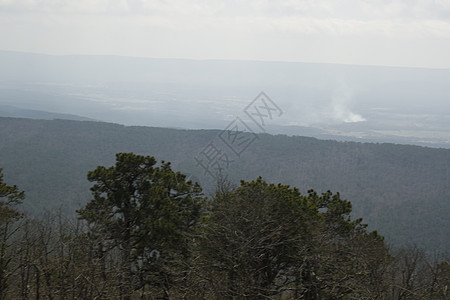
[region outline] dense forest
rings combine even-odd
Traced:
[[[34,218],[20,213],[17,207],[26,197],[19,187],[6,183],[0,170],[0,299],[234,299],[449,299],[450,267],[448,259],[435,252],[431,257],[416,247],[393,250],[386,245],[383,237],[363,224],[361,219],[351,219],[352,205],[337,193],[327,192],[320,194],[311,189],[304,196],[297,188],[281,184],[269,184],[260,177],[251,181],[241,181],[239,187],[221,177],[217,182],[215,194],[211,197],[205,197],[199,184],[187,179],[182,173],[173,171],[170,162],[157,163],[154,157],[118,152],[114,166],[99,166],[87,173],[87,178],[91,185],[91,200],[77,212],[77,218],[68,218],[59,213]]]
[[[415,244],[429,251],[450,252],[450,218],[450,150],[403,145],[327,141],[304,137],[279,135],[258,134],[256,138],[240,156],[230,156],[233,160],[226,170],[228,180],[238,185],[240,179],[251,180],[259,176],[269,182],[282,182],[299,188],[304,195],[310,188],[322,192],[329,190],[339,191],[342,198],[352,200],[354,217],[363,217],[371,230],[377,229],[391,246]],[[27,200],[21,206],[21,210],[29,214],[37,215],[49,211],[61,210],[64,215],[74,215],[75,210],[84,206],[91,198],[86,173],[99,165],[113,165],[115,153],[126,152],[155,156],[159,160],[171,161],[173,167],[199,182],[208,197],[214,194],[216,180],[207,174],[197,163],[195,159],[202,150],[222,132],[217,130],[183,130],[147,127],[130,127],[108,123],[56,120],[50,121],[7,118],[0,118],[0,165],[4,170],[5,179],[18,185],[27,193]]]

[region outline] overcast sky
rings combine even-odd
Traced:
[[[0,50],[8,50],[56,54],[109,54],[150,57],[210,59],[238,59],[341,63],[356,64],[450,68],[450,0],[248,0],[244,1],[230,0],[23,0],[0,0]]]

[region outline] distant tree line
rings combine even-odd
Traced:
[[[251,182],[242,181],[238,187],[219,179],[214,197],[206,198],[198,184],[187,180],[185,175],[172,170],[169,162],[158,163],[153,157],[120,152],[113,167],[100,166],[88,173],[88,180],[92,182],[92,200],[83,208],[77,211],[79,218],[73,221],[55,213],[36,219],[22,215],[17,206],[26,196],[18,187],[5,184],[0,168],[0,299],[312,299],[450,299],[450,266],[448,258],[438,253],[430,255],[415,247],[391,250],[377,231],[368,231],[362,220],[350,218],[351,203],[328,191],[320,195],[311,189],[306,196],[288,185],[266,183],[261,177]]]

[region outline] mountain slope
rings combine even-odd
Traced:
[[[311,138],[261,134],[239,156],[228,153],[230,158],[228,167],[224,170],[232,181],[236,182],[240,179],[253,179],[260,175],[267,181],[284,183],[299,187],[304,193],[311,188],[321,191],[330,190],[337,192],[354,204],[354,217],[362,216],[372,229],[378,229],[392,244],[416,243],[429,249],[450,250],[450,151],[446,149],[435,149],[416,146],[327,141]],[[198,166],[195,159],[211,141],[216,141],[220,131],[210,130],[182,130],[146,127],[128,127],[109,123],[56,120],[51,121],[7,118],[0,118],[0,167],[4,168],[6,182],[19,185],[28,195],[23,209],[31,213],[60,209],[66,213],[71,213],[89,200],[89,188],[91,184],[86,179],[86,173],[99,165],[112,165],[117,152],[131,152],[152,155],[159,160],[171,161],[175,169],[195,176],[209,193],[213,191],[214,181]]]

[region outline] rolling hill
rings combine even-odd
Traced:
[[[207,195],[213,192],[215,181],[198,163],[199,158],[206,153],[211,142],[216,143],[218,149],[227,159],[222,171],[231,181],[236,182],[240,179],[253,179],[260,175],[267,181],[288,184],[298,187],[303,193],[312,188],[320,192],[332,190],[353,203],[355,217],[363,217],[372,229],[377,229],[393,246],[414,243],[431,250],[450,251],[450,150],[407,145],[343,142],[295,136],[260,134],[243,134],[250,142],[244,150],[236,153],[223,144],[224,131],[212,130],[184,130],[150,127],[127,126],[100,122],[61,120],[39,120],[12,118],[0,118],[0,163],[7,183],[16,184],[28,194],[22,209],[31,214],[58,210],[70,214],[90,199],[89,184],[85,174],[99,165],[112,165],[117,152],[130,152],[155,156],[157,160],[171,161],[174,169],[185,173],[201,183]]]

